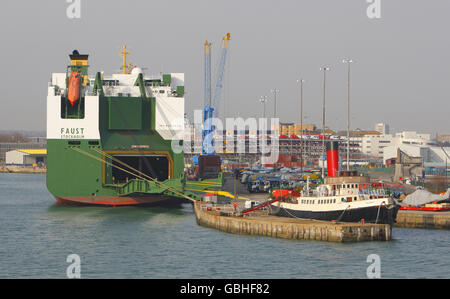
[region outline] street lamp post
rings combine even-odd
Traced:
[[[343,59],[343,63],[347,63],[347,171],[349,171],[349,161],[350,153],[349,155],[350,149],[350,132],[349,134],[350,128],[350,64],[354,61],[350,59]]]
[[[301,141],[300,146],[301,144],[301,172],[303,173],[303,133],[303,85],[305,81],[304,79],[300,79],[296,81],[298,82],[296,83],[300,83],[300,116],[301,134]]]
[[[322,126],[322,152],[321,156],[322,160],[322,169],[321,173],[322,175],[322,179],[324,179],[324,159],[325,141],[325,137],[324,133],[325,127],[325,108],[326,88],[326,71],[328,71],[331,69],[328,67],[321,67],[320,70],[323,71],[323,97]]]
[[[272,92],[274,95],[274,118],[276,118],[277,110],[277,94],[279,91],[279,90],[275,88],[276,89],[271,89],[270,92]]]
[[[263,118],[267,117],[266,116],[266,105],[265,107],[267,100],[267,96],[261,96],[259,100],[263,105]]]
[[[449,156],[443,146],[441,147],[445,155],[445,183],[446,187],[445,187],[447,190],[448,186],[448,171],[447,169],[448,165],[447,163]]]

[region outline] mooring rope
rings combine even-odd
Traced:
[[[379,217],[379,215],[380,209],[382,205],[386,205],[385,204],[383,201],[378,207],[377,215],[375,223],[376,225]]]
[[[170,191],[174,192],[174,189],[162,183],[156,179],[136,169],[122,161],[107,153],[97,149],[93,149],[93,150],[102,155],[104,154],[104,155],[114,161],[115,161],[132,170],[154,182],[155,184],[163,187]],[[190,200],[194,200],[192,199],[189,197]]]
[[[336,221],[337,222],[339,222],[342,218],[344,214],[349,207],[350,209],[350,205],[346,207],[346,209],[344,209],[344,210],[341,215],[340,215]]]
[[[149,180],[153,181],[156,184],[162,186],[167,189],[171,191],[175,191],[172,188],[166,185],[154,178],[136,169],[124,162],[118,159],[113,156],[99,150],[95,149],[93,150],[95,151],[103,155],[103,154],[110,159],[119,163],[126,167],[127,167],[133,171],[134,171],[141,175]]]
[[[299,219],[302,220],[309,220],[319,222],[327,222],[329,221],[316,219],[310,218],[302,218],[298,217],[291,213],[289,211],[287,208],[281,206],[281,201],[279,201],[278,204],[279,204],[277,214],[281,208],[282,209],[293,218]],[[270,207],[272,206],[271,204]]]
[[[71,148],[74,150],[80,153],[97,160],[111,166],[121,170],[135,177],[148,182],[154,182],[154,183],[163,187],[167,190],[182,197],[192,201],[196,203],[196,200],[182,193],[177,190],[162,183],[153,178],[149,177],[151,179],[150,180],[140,176],[127,170],[122,168],[107,161],[101,158],[95,156],[87,152],[82,150],[79,148]],[[139,173],[139,171],[121,161],[123,165],[124,164],[129,168],[134,170]],[[143,174],[146,176],[148,175]]]
[[[144,178],[118,166],[111,163],[107,161],[102,159],[82,150],[79,148],[71,148],[74,150],[85,155],[95,159],[99,161],[103,162],[106,164],[121,170],[127,173],[140,179],[145,180],[145,178]]]
[[[132,170],[145,177],[158,183],[161,183],[152,177],[136,169],[122,161],[102,151],[97,149],[93,149],[93,150],[102,155],[104,155],[109,158],[113,161],[115,161]]]
[[[294,215],[289,212],[286,208],[282,207],[279,207],[285,210],[286,212],[287,213],[293,217],[294,218],[302,220],[309,220],[313,221],[320,222],[328,223],[329,221],[317,219],[309,218],[301,218]]]

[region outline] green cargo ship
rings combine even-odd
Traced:
[[[186,197],[186,180],[184,172],[184,154],[182,150],[184,127],[184,73],[173,73],[147,77],[139,67],[130,69],[126,62],[127,51],[124,45],[122,72],[108,77],[99,71],[93,77],[89,76],[88,55],[82,55],[76,50],[70,55],[70,64],[64,73],[53,73],[48,87],[47,108],[47,186],[58,202],[116,206],[152,203],[173,198]],[[196,197],[192,193],[189,198]]]

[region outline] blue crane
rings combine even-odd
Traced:
[[[206,39],[205,44],[205,81],[204,100],[203,119],[202,142],[202,155],[214,155],[214,140],[213,140],[215,128],[212,121],[213,117],[218,117],[218,110],[223,87],[223,80],[230,37],[230,32],[222,39],[222,51],[219,64],[216,84],[214,92],[214,96],[212,99],[211,92],[211,45]]]

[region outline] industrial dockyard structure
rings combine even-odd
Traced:
[[[272,296],[297,294],[303,280],[320,279],[450,279],[450,132],[448,91],[450,39],[446,39],[450,1],[232,1],[107,1],[67,0],[62,3],[55,1],[6,1],[2,7],[3,90],[0,107],[0,278],[17,279],[138,279],[155,280],[155,289],[168,296]]]
[[[115,206],[142,205],[166,202],[192,202],[198,224],[228,232],[287,238],[345,242],[350,241],[386,240],[392,239],[392,226],[396,223],[407,226],[421,227],[420,217],[411,214],[411,209],[426,212],[417,205],[417,197],[426,196],[426,200],[419,198],[420,206],[434,203],[433,212],[450,210],[449,191],[437,198],[431,194],[417,195],[414,185],[420,183],[425,186],[427,168],[442,169],[447,173],[447,156],[447,148],[438,145],[426,134],[407,132],[390,135],[388,125],[378,123],[375,131],[349,130],[349,122],[346,132],[334,132],[325,125],[325,88],[324,96],[322,129],[306,124],[280,123],[278,118],[256,120],[239,118],[223,125],[218,118],[228,51],[231,36],[228,32],[223,39],[216,84],[212,88],[211,75],[211,44],[205,40],[204,107],[193,124],[186,119],[184,98],[185,90],[183,73],[146,75],[142,69],[128,64],[126,46],[121,50],[122,62],[121,72],[108,76],[101,72],[89,73],[88,55],[74,50],[64,73],[53,73],[48,87],[46,151],[43,158],[32,156],[43,150],[17,149],[5,153],[7,164],[32,161],[46,165],[48,189],[59,203]],[[395,165],[394,173],[383,171],[384,176],[374,176],[369,170],[377,167],[381,169]],[[448,228],[438,216],[435,227]],[[416,147],[420,153],[433,153],[421,158],[414,155]],[[407,197],[405,193],[411,193],[415,204]],[[409,180],[406,189],[400,185]],[[443,192],[449,186],[445,180]],[[392,157],[393,148],[396,148],[396,156]],[[430,226],[430,215],[425,222]],[[324,67],[324,84],[327,67]]]

